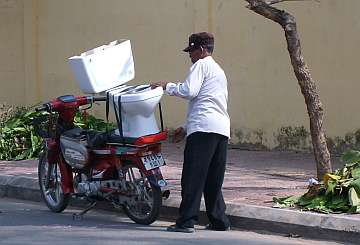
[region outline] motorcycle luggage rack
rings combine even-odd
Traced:
[[[123,135],[122,121],[121,108],[121,95],[119,95],[117,100],[118,106],[119,107],[118,112],[114,109],[119,132],[120,134],[120,142],[113,142],[117,145],[129,145],[139,147],[139,145],[126,142],[126,141]],[[109,90],[106,94],[106,116],[107,124],[108,126],[109,119],[109,111],[110,95]],[[164,132],[164,127],[162,111],[161,102],[159,102],[159,113],[161,128],[161,132],[158,133],[160,134]],[[115,103],[116,105],[115,97],[113,97],[113,105],[115,109],[116,107]],[[107,125],[106,128],[106,132],[110,137],[110,133]],[[107,143],[108,144],[113,144],[114,143]],[[149,87],[144,87],[146,88],[141,88],[144,89]],[[137,139],[141,138],[139,137],[140,138],[135,138]]]
[[[110,136],[108,139],[108,142],[105,144],[112,145],[126,146],[137,147],[143,147],[154,144],[157,144],[167,138],[167,131],[163,131],[156,134],[149,135],[136,138],[128,138],[129,141],[125,141],[122,139],[125,139],[118,136],[113,137],[112,135],[113,139],[112,141]]]

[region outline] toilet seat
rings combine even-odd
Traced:
[[[116,98],[116,97],[121,96],[121,103],[128,103],[140,101],[143,101],[151,99],[155,97],[158,97],[163,95],[163,89],[160,87],[153,89],[148,85],[140,85],[138,86],[131,86],[122,88],[119,90],[107,91],[109,94]]]

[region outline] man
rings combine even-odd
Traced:
[[[182,192],[181,190],[182,200],[179,211],[179,217],[176,221],[176,224],[168,227],[168,231],[191,233],[195,231],[194,225],[197,221],[201,200],[202,193],[204,193],[207,215],[210,222],[206,227],[207,229],[224,231],[230,229],[230,223],[225,213],[226,208],[222,193],[222,187],[225,170],[228,139],[230,136],[230,120],[227,111],[227,103],[228,97],[227,84],[227,80],[223,70],[214,60],[211,56],[214,48],[214,38],[212,34],[205,32],[192,34],[189,38],[189,45],[183,51],[188,52],[193,64],[185,81],[179,83],[161,82],[152,84],[153,87],[162,86],[169,95],[177,96],[189,100],[189,104],[186,125],[175,130],[174,141],[179,143],[187,134],[186,144],[184,152],[184,161],[181,182]]]

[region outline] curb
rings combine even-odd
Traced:
[[[296,210],[272,208],[245,204],[235,204],[227,203],[227,211],[233,228],[254,231],[271,232],[291,236],[299,236],[313,239],[334,240],[336,241],[358,243],[360,239],[360,219],[344,214],[321,214],[309,212],[303,212]],[[20,176],[0,175],[0,197],[5,197],[42,202],[37,179]],[[167,200],[164,200],[160,218],[166,220],[173,221],[177,217],[180,198],[175,196],[171,197]],[[202,203],[199,220],[199,224],[204,225],[207,221],[204,203]],[[99,206],[100,209],[113,210],[111,206],[105,204]],[[72,205],[78,206],[84,204],[74,201]]]

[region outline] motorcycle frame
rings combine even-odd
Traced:
[[[93,101],[91,96],[82,96],[80,97],[75,97],[75,100],[67,101],[64,100],[60,97],[46,104],[51,109],[50,114],[54,111],[58,112],[59,116],[56,122],[56,129],[55,137],[45,139],[45,145],[47,152],[47,159],[49,164],[54,166],[58,163],[61,175],[61,187],[64,194],[74,194],[73,175],[73,170],[71,166],[66,163],[60,148],[60,140],[61,132],[58,132],[60,124],[68,129],[74,128],[73,122],[76,113],[82,105],[91,104]],[[155,168],[150,170],[146,170],[144,165],[141,160],[141,157],[153,153],[157,153],[161,152],[161,145],[160,141],[167,139],[167,132],[163,130],[162,115],[161,118],[161,125],[162,131],[158,134],[154,136],[146,136],[138,138],[133,145],[118,144],[116,145],[108,145],[104,148],[98,149],[108,151],[108,154],[104,154],[104,160],[110,162],[114,162],[113,157],[118,158],[120,165],[115,166],[119,169],[122,166],[126,166],[126,164],[133,164],[143,171],[145,175],[152,184],[162,189],[165,187],[158,183],[163,178],[160,167]],[[95,154],[98,158],[100,155]],[[127,152],[123,150],[127,148]],[[90,108],[91,106],[85,109],[85,110]],[[161,113],[161,108],[159,105],[160,111]]]

